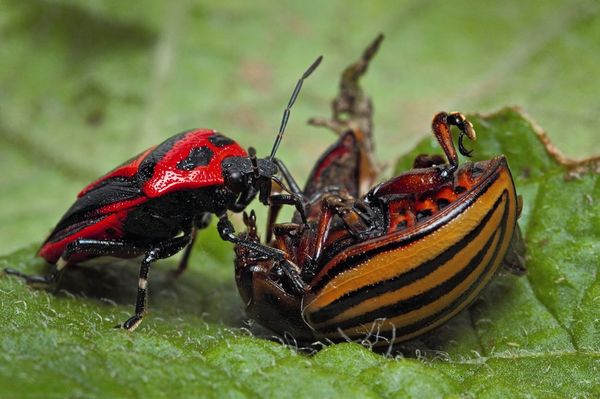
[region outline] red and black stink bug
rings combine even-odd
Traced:
[[[268,245],[286,254],[284,261],[268,258],[246,246],[236,245],[236,280],[248,314],[263,325],[280,334],[290,333],[298,341],[362,339],[373,335],[376,345],[386,345],[414,338],[444,323],[474,301],[496,272],[509,252],[512,241],[518,238],[516,223],[520,207],[511,175],[504,157],[498,156],[490,160],[460,165],[449,128],[452,124],[460,129],[459,150],[464,156],[470,154],[462,144],[464,136],[475,139],[473,127],[461,114],[441,112],[434,117],[432,127],[449,163],[438,156],[419,156],[415,168],[376,186],[358,199],[330,179],[306,202],[308,221],[272,225],[273,240]],[[314,170],[325,170],[347,146],[349,136],[357,137],[353,131],[346,133],[321,159]],[[258,243],[255,215],[244,215],[248,228],[245,237]]]
[[[186,248],[178,269],[179,273],[186,268],[190,252],[197,230],[208,226],[213,213],[219,218],[218,229],[222,238],[272,257],[278,257],[279,253],[250,241],[237,237],[226,211],[241,212],[257,195],[263,204],[293,204],[302,212],[301,202],[293,195],[271,193],[272,181],[284,187],[275,175],[279,171],[288,185],[296,185],[286,168],[275,156],[290,114],[290,109],[298,96],[304,80],[314,71],[321,61],[320,56],[300,78],[285,109],[279,131],[270,155],[258,160],[253,148],[247,152],[234,141],[212,130],[194,129],[176,135],[136,156],[84,188],[75,202],[58,223],[39,251],[39,255],[55,266],[53,271],[45,276],[29,276],[8,268],[5,273],[22,277],[29,283],[54,283],[65,266],[99,256],[134,257],[142,255],[135,314],[119,326],[132,331],[139,325],[146,310],[146,292],[149,267],[152,262],[169,257]]]

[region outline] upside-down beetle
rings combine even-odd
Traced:
[[[110,256],[128,258],[142,255],[135,312],[127,321],[117,326],[132,331],[139,325],[146,310],[147,278],[150,264],[157,260],[169,257],[186,248],[177,270],[180,274],[186,267],[197,230],[207,227],[213,213],[219,218],[217,228],[222,238],[272,257],[277,257],[279,253],[251,241],[239,238],[227,216],[227,211],[241,212],[257,195],[263,204],[291,204],[302,210],[300,203],[293,194],[271,194],[272,182],[285,187],[275,175],[279,171],[287,184],[296,185],[286,167],[275,156],[290,115],[290,110],[300,91],[303,82],[318,66],[323,57],[318,57],[297,82],[282,118],[281,125],[270,155],[259,160],[251,146],[248,153],[234,141],[211,129],[193,129],[176,135],[134,157],[85,187],[40,248],[38,255],[54,266],[52,271],[44,276],[30,276],[13,269],[6,269],[5,273],[23,277],[28,283],[54,283],[65,266],[100,256]]]
[[[236,273],[239,290],[247,306],[248,315],[278,333],[290,333],[298,340],[330,339],[362,339],[371,335],[376,336],[379,344],[404,341],[418,336],[442,324],[474,301],[501,265],[513,241],[520,206],[510,172],[503,156],[458,166],[448,126],[454,123],[472,138],[474,133],[469,124],[460,114],[439,113],[433,120],[434,130],[451,163],[440,165],[437,157],[416,159],[417,168],[377,185],[361,198],[355,198],[342,188],[321,191],[307,203],[308,223],[274,224],[271,246],[285,253],[295,276],[283,275],[280,269],[281,261],[265,258],[248,247],[236,246]],[[246,238],[259,242],[255,226],[255,215],[244,217],[248,227]]]
[[[378,345],[401,342],[418,336],[444,323],[473,302],[508,256],[517,251],[520,239],[516,222],[521,207],[506,160],[503,155],[484,161],[460,165],[449,127],[456,126],[460,131],[457,148],[465,157],[470,154],[463,144],[464,136],[475,139],[475,130],[462,114],[441,112],[433,117],[432,129],[448,161],[437,155],[417,157],[412,170],[377,185],[363,195],[358,193],[364,171],[360,160],[365,158],[362,134],[358,129],[349,129],[318,160],[303,191],[297,191],[297,196],[304,197],[307,223],[298,214],[291,223],[275,224],[273,215],[267,223],[267,244],[287,255],[284,261],[269,258],[247,247],[236,245],[236,281],[250,317],[279,334],[291,334],[297,341],[365,339],[370,337]],[[259,243],[255,214],[243,217],[248,228],[244,237]],[[504,264],[517,275],[524,272],[523,264]],[[283,273],[282,264],[295,273]]]

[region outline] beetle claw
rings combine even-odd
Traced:
[[[471,157],[471,155],[473,151],[471,148],[471,150],[467,149],[464,145],[464,137],[468,134],[461,131],[461,133],[459,136],[458,142],[459,146],[459,150],[461,154],[467,157]]]

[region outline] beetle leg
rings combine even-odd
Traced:
[[[196,216],[194,220],[194,226],[192,227],[190,243],[186,248],[178,265],[178,268],[173,271],[174,276],[177,277],[181,275],[187,268],[189,259],[197,236],[197,232],[199,229],[203,229],[209,226],[212,220],[212,214],[207,212],[206,213],[202,213]]]
[[[138,247],[122,241],[116,241],[89,239],[79,239],[72,242],[68,245],[57,263],[57,266],[59,270],[69,263],[72,256],[76,254],[89,255],[104,256],[119,255],[124,257],[127,256],[136,256],[144,251],[144,247]]]
[[[440,112],[434,116],[432,123],[432,129],[450,164],[451,170],[454,171],[458,166],[458,156],[454,145],[450,128],[451,124],[455,126],[460,130],[459,143],[459,150],[462,155],[469,156],[471,152],[464,147],[463,143],[463,139],[465,135],[472,140],[476,140],[476,135],[472,124],[459,112],[448,113],[444,112]]]
[[[217,227],[219,233],[222,239],[235,244],[244,246],[251,250],[268,256],[277,261],[282,261],[286,258],[283,252],[254,241],[240,237],[235,234],[235,230],[231,222],[226,215],[221,215]]]
[[[279,159],[275,158],[274,161],[287,185],[287,187],[281,187],[285,190],[289,192],[294,199],[290,202],[282,202],[274,203],[271,200],[272,197],[282,195],[280,194],[272,194],[269,199],[270,204],[267,224],[266,237],[266,242],[270,242],[272,235],[272,230],[282,205],[295,205],[297,210],[301,217],[303,222],[306,224],[306,214],[304,208],[304,204],[306,201],[305,197],[302,191],[285,164]],[[281,184],[277,179],[274,179],[275,182]]]
[[[299,294],[303,294],[307,288],[306,283],[302,280],[298,267],[288,260],[284,252],[279,250],[248,239],[242,238],[235,234],[235,230],[226,214],[219,217],[217,228],[222,239],[247,248],[260,254],[264,255],[276,263],[275,271],[286,276],[292,285],[289,287]]]
[[[282,205],[272,205],[268,207],[267,223],[265,235],[265,242],[270,243],[273,237],[274,230],[276,221],[279,214],[282,208]]]
[[[348,232],[354,236],[357,236],[366,231],[370,230],[370,226],[367,222],[365,217],[361,211],[344,203],[342,197],[335,195],[330,195],[323,198],[321,204],[321,214],[315,235],[315,239],[311,253],[314,254],[313,258],[318,259],[328,238],[333,217],[337,215],[343,222]]]
[[[163,242],[146,252],[142,260],[139,273],[137,298],[136,301],[135,314],[122,324],[115,326],[115,328],[122,328],[131,331],[135,330],[141,322],[147,308],[147,292],[148,274],[150,265],[157,260],[167,258],[175,254],[191,244],[193,233],[189,232],[188,233]]]
[[[331,223],[335,214],[334,210],[339,208],[337,208],[341,201],[341,198],[334,196],[325,196],[321,202],[321,214],[314,237],[312,241],[311,250],[308,252],[314,254],[312,259],[318,259],[320,256],[324,245],[329,235]]]
[[[241,193],[241,194],[234,204],[231,205],[230,209],[235,212],[239,212],[243,211],[256,196],[257,190],[253,186],[249,186],[245,191]]]
[[[304,295],[307,290],[307,286],[301,276],[299,268],[293,263],[287,260],[277,263],[273,269],[273,272],[277,275],[281,276],[282,275],[286,277],[289,283],[289,288],[294,294],[299,295]]]

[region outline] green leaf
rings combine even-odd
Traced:
[[[442,397],[466,395],[497,397],[528,395],[543,397],[600,395],[600,323],[598,319],[600,234],[600,220],[594,200],[600,197],[600,175],[595,171],[600,165],[597,160],[578,165],[562,166],[548,154],[532,124],[513,108],[492,115],[471,117],[480,138],[473,151],[482,159],[503,151],[507,155],[520,192],[524,197],[523,227],[528,247],[528,275],[520,278],[509,275],[499,275],[476,304],[443,327],[418,340],[402,345],[405,354],[420,355],[419,359],[387,358],[356,344],[332,345],[311,356],[295,350],[291,337],[284,337],[290,346],[253,336],[244,328],[245,318],[231,278],[231,249],[220,241],[213,227],[202,232],[191,263],[202,263],[175,282],[169,271],[175,263],[167,260],[151,270],[151,313],[135,334],[110,328],[130,315],[135,294],[136,262],[100,262],[66,271],[58,293],[33,289],[14,278],[1,278],[0,390],[17,396],[40,395],[99,397],[109,395],[168,396],[295,397],[335,396],[354,397]],[[44,272],[43,262],[34,257],[35,245],[0,259],[0,267],[15,267],[30,273]],[[399,162],[403,164],[419,152],[440,152],[429,138]],[[269,332],[253,329],[260,336]]]
[[[298,74],[321,52],[326,56],[323,66],[307,81],[293,113],[280,155],[299,176],[305,175],[317,155],[333,138],[302,124],[310,116],[325,115],[340,72],[380,30],[388,36],[364,83],[376,103],[377,151],[382,158],[394,159],[421,136],[428,137],[399,162],[404,171],[418,152],[440,152],[425,128],[432,113],[439,110],[492,110],[510,102],[523,105],[568,153],[590,155],[600,150],[596,127],[600,26],[600,8],[595,1],[499,2],[367,2],[350,6],[345,2],[233,2],[220,6],[180,1],[138,3],[70,0],[25,2],[2,0],[0,62],[0,254],[23,248],[0,259],[0,268],[11,267],[31,273],[45,272],[44,262],[34,256],[40,241],[85,183],[141,150],[177,132],[195,126],[215,127],[263,153],[269,150],[283,108]],[[600,228],[598,163],[562,165],[540,144],[535,126],[512,108],[489,116],[472,115],[479,137],[472,145],[478,158],[506,153],[525,205],[521,221],[528,246],[528,275],[522,278],[500,274],[473,307],[431,334],[402,346],[407,358],[390,358],[355,344],[332,345],[312,356],[280,343],[268,332],[248,323],[233,281],[231,246],[221,242],[213,227],[201,232],[188,272],[176,281],[169,274],[176,260],[161,261],[150,273],[150,314],[133,335],[111,328],[131,315],[136,291],[137,263],[104,261],[68,270],[57,292],[33,289],[14,278],[0,277],[0,397],[361,397],[600,397]]]

